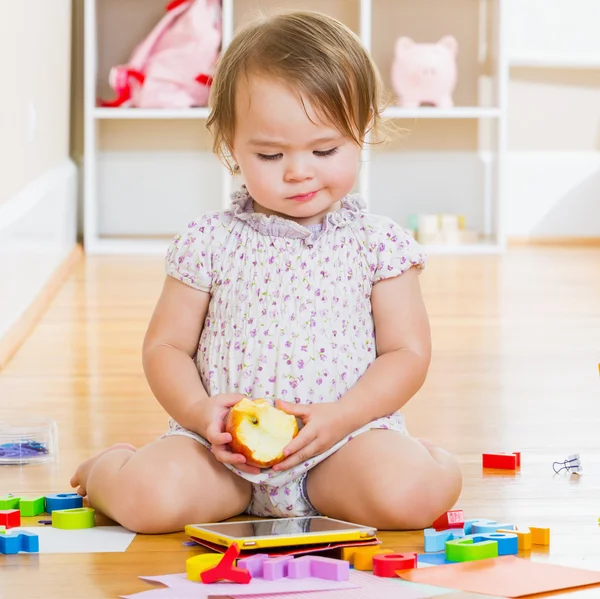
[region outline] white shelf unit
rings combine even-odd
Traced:
[[[411,137],[420,139],[419,129],[425,128],[428,137],[436,137],[435,123],[464,123],[469,135],[448,124],[450,131],[438,133],[443,139],[454,137],[460,147],[465,136],[470,138],[473,146],[459,152],[401,148],[391,154],[366,146],[357,187],[375,212],[386,214],[402,223],[408,213],[422,212],[455,213],[466,207],[473,212],[477,230],[481,233],[481,243],[458,245],[426,246],[430,253],[486,253],[503,251],[505,244],[502,191],[506,135],[508,65],[506,49],[506,26],[502,0],[451,0],[444,5],[453,5],[436,22],[435,15],[441,4],[436,0],[421,0],[418,10],[412,0],[401,0],[393,5],[386,0],[348,0],[343,9],[352,12],[350,24],[373,55],[389,88],[389,73],[395,37],[407,34],[417,41],[435,41],[447,33],[457,35],[459,42],[459,81],[455,96],[456,106],[447,110],[429,106],[410,110],[391,104],[382,115],[413,131]],[[111,32],[111,43],[104,46],[108,18],[102,18],[102,11],[137,10],[154,9],[154,21],[146,17],[142,36],[155,21],[164,2],[156,0],[85,0],[84,123],[85,146],[84,169],[84,242],[87,253],[132,254],[164,253],[172,235],[189,219],[208,209],[227,205],[235,183],[226,169],[216,161],[203,163],[203,173],[218,178],[218,204],[213,199],[209,207],[198,201],[196,211],[187,210],[169,231],[144,230],[143,222],[148,213],[140,195],[158,193],[155,176],[163,167],[159,141],[153,139],[149,145],[158,150],[156,160],[140,166],[143,138],[137,152],[104,150],[104,138],[112,136],[128,140],[126,146],[137,139],[145,122],[166,123],[156,137],[165,139],[165,131],[189,132],[190,127],[203,127],[209,113],[209,108],[174,110],[97,107],[96,99],[102,90],[106,93],[107,66],[127,59],[131,48],[140,39],[132,39],[119,56],[114,56],[113,42],[119,32]],[[335,0],[312,1],[272,0],[222,0],[223,48],[229,43],[239,21],[249,9],[298,8],[340,11],[340,3]],[[103,221],[103,210],[110,212],[114,222],[120,222],[120,211],[130,219],[135,219],[126,207],[131,198],[142,214],[134,230],[114,231]],[[396,20],[385,15],[392,7],[395,12],[406,10],[406,28],[396,27],[384,42],[373,30],[381,24]],[[186,178],[175,155],[170,165],[177,164],[171,176],[174,182]],[[452,28],[453,24],[461,27],[464,20],[472,24],[464,39]],[[472,174],[461,176],[454,171],[454,163],[468,164]],[[166,213],[177,204],[177,198],[165,197],[161,209]],[[465,83],[461,60],[477,72]],[[146,174],[151,175],[145,189],[138,192],[136,185]],[[436,180],[436,168],[445,173],[436,189],[429,189]],[[121,185],[126,169],[131,169],[131,183]],[[186,154],[180,160],[195,170],[193,159]],[[386,192],[388,188],[399,188],[399,200]],[[470,178],[475,181],[462,188],[460,183]],[[205,141],[204,153],[210,154],[209,144]],[[192,197],[185,201],[196,206]],[[104,28],[103,36],[99,34],[99,26]],[[452,159],[444,167],[446,156]]]

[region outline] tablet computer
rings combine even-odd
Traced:
[[[326,543],[375,539],[377,529],[321,516],[304,517],[258,520],[250,520],[203,524],[190,524],[185,527],[185,533],[191,537],[229,547],[232,543],[237,543],[240,549],[252,549]]]

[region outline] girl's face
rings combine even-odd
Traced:
[[[360,153],[360,148],[329,124],[321,121],[308,99],[304,98],[304,107],[295,92],[281,82],[257,75],[251,75],[239,81],[236,97],[236,120],[233,144],[233,156],[239,167],[249,192],[256,204],[255,211],[285,216],[303,225],[320,223],[327,212],[337,208],[339,202],[353,187],[357,176]]]

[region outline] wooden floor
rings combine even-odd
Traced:
[[[551,526],[553,539],[549,551],[535,549],[531,558],[600,569],[600,377],[600,249],[514,249],[502,257],[433,257],[421,280],[432,323],[434,356],[427,384],[405,409],[412,434],[433,440],[459,455],[466,482],[458,505],[468,518],[481,516],[526,525]],[[56,419],[60,433],[60,463],[54,467],[0,468],[0,492],[65,492],[74,467],[83,458],[119,440],[145,445],[166,430],[166,416],[150,393],[141,369],[140,349],[145,328],[162,283],[161,258],[94,258],[80,261],[33,334],[0,375],[0,418],[34,414]],[[0,556],[0,595],[7,599],[52,599],[111,598],[149,588],[136,576],[182,572],[187,557],[197,551],[184,546],[184,534],[137,537],[126,553]],[[523,464],[519,473],[482,473],[481,453],[485,451],[521,451]],[[380,534],[387,547],[422,551],[422,532]],[[553,474],[552,463],[579,452],[586,471],[582,477]],[[599,587],[571,595],[598,598]]]

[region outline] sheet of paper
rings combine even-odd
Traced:
[[[119,526],[101,526],[88,529],[72,530],[63,530],[54,528],[50,526],[41,526],[37,527],[23,527],[15,530],[24,530],[39,535],[40,553],[98,553],[125,552],[134,538],[135,534]]]
[[[512,555],[477,561],[445,565],[403,571],[398,574],[406,580],[478,593],[505,596],[511,598],[595,584],[600,584],[600,571],[594,571],[561,566],[518,558]]]

